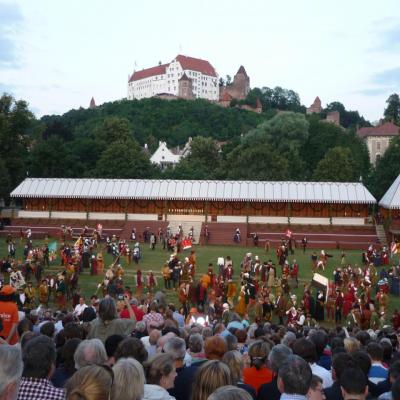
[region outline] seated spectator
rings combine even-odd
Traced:
[[[55,368],[56,355],[56,351],[54,343],[51,339],[46,336],[40,336],[31,339],[26,344],[23,351],[23,357],[24,367],[18,394],[18,400],[41,400],[45,399],[60,400],[65,400],[65,390],[54,387],[50,381],[50,379]]]
[[[18,346],[11,346],[3,343],[0,347],[0,399],[9,400],[16,399],[21,378],[23,369],[23,365],[22,361],[21,350]]]
[[[322,385],[323,381],[322,380],[319,376],[313,375],[312,378],[309,391],[307,395],[307,399],[310,400],[323,400],[326,398],[323,389]]]
[[[113,367],[114,377],[114,385],[113,383],[111,398],[117,400],[141,400],[144,394],[145,377],[142,365],[136,360],[132,358],[120,358]]]
[[[90,365],[83,367],[76,372],[66,384],[67,400],[108,400],[111,398],[111,394],[114,377],[112,369],[107,366]],[[50,399],[48,396],[46,399]]]
[[[310,364],[311,369],[313,374],[319,376],[323,381],[323,385],[324,389],[330,387],[333,383],[331,375],[329,371],[322,367],[316,364],[317,359],[317,355],[316,350],[314,343],[310,340],[305,338],[301,338],[296,340],[293,345],[293,353],[301,357]]]
[[[243,357],[241,353],[237,351],[229,351],[223,356],[222,360],[228,367],[231,371],[233,382],[236,386],[245,390],[250,394],[253,399],[256,399],[256,392],[254,388],[248,385],[243,382],[243,372],[244,366]]]
[[[123,341],[124,337],[121,335],[111,335],[106,339],[105,343],[105,347],[108,359],[107,364],[107,365],[112,366],[114,365],[116,361],[115,357],[115,353],[118,347],[119,343]]]
[[[279,369],[278,376],[278,388],[282,394],[280,400],[296,399],[306,399],[306,396],[309,391],[312,379],[312,373],[310,365],[300,357],[296,355],[291,355],[284,362]]]
[[[211,337],[206,339],[204,348],[207,360],[221,360],[223,356],[227,351],[227,345],[225,340],[220,336],[213,336]]]
[[[344,400],[365,400],[368,394],[368,390],[367,379],[363,371],[359,368],[346,368],[341,374],[339,382],[341,387],[342,395]]]
[[[122,319],[118,318],[116,305],[114,299],[110,297],[105,297],[100,301],[98,318],[97,318],[90,323],[90,329],[87,339],[98,338],[104,343],[107,337],[114,334],[119,334],[127,336],[135,329],[135,317],[133,311],[131,314],[131,319]]]
[[[228,386],[223,386],[217,389],[209,396],[207,400],[251,400],[252,398],[249,393],[239,387],[227,385]]]
[[[382,364],[383,358],[383,349],[381,345],[375,342],[369,342],[367,346],[366,350],[371,359],[371,367],[368,374],[368,379],[372,382],[376,384],[387,379],[388,375],[388,369]]]
[[[168,354],[160,354],[145,363],[145,368],[146,382],[144,389],[144,393],[143,400],[173,400],[174,398],[166,391],[174,387],[174,380],[177,375],[175,369],[173,357]]]
[[[250,358],[250,367],[244,368],[243,373],[243,379],[244,383],[251,386],[257,393],[259,388],[262,384],[271,382],[273,377],[273,372],[266,366],[266,362],[271,348],[270,344],[261,340],[257,340],[250,345],[249,349],[248,354]]]
[[[74,338],[67,341],[62,348],[61,353],[61,365],[55,370],[54,374],[51,379],[51,381],[55,387],[63,388],[65,383],[76,371],[75,364],[74,355],[81,341],[79,338]]]
[[[274,376],[271,382],[261,385],[258,392],[257,400],[280,400],[281,393],[278,388],[277,382],[278,372],[281,366],[292,353],[291,349],[285,345],[281,344],[276,344],[271,350],[268,356],[268,364],[274,374]]]
[[[147,360],[148,354],[141,340],[133,337],[129,337],[122,340],[119,344],[115,353],[115,358],[117,361],[121,358],[133,358],[142,364]]]
[[[75,366],[77,370],[85,366],[92,365],[102,365],[106,363],[108,359],[106,351],[104,346],[102,342],[98,339],[83,340],[78,346],[75,352],[74,356]]]
[[[206,400],[218,387],[229,385],[233,385],[233,380],[232,375],[227,365],[220,361],[215,360],[207,362],[200,367],[195,377],[192,389],[192,395],[191,400]]]

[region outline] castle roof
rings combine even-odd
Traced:
[[[357,131],[357,135],[361,138],[363,138],[371,136],[395,136],[399,135],[400,128],[392,122],[387,122],[378,126],[372,127],[365,127],[361,128]]]
[[[187,76],[185,72],[184,72],[182,76],[179,80],[180,81],[192,81],[192,79]]]
[[[200,72],[206,75],[212,76],[216,77],[217,76],[216,72],[214,68],[208,61],[196,58],[184,56],[185,55],[179,55],[175,58],[181,65],[182,69],[187,70],[192,70]]]
[[[238,70],[236,74],[243,74],[247,77],[248,76],[246,71],[243,65],[241,65]]]
[[[134,71],[134,72],[129,80],[129,82],[135,81],[147,78],[152,76],[161,75],[166,73],[166,69],[169,64],[163,64],[153,67],[149,68],[138,71]]]
[[[89,108],[95,108],[96,106],[96,104],[93,96],[91,99]]]
[[[379,206],[381,206],[388,209],[400,209],[400,174],[387,191],[379,203]]]

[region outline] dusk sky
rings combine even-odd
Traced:
[[[127,77],[135,69],[140,69],[171,61],[179,53],[208,60],[216,69],[220,76],[234,75],[242,63],[251,79],[251,87],[278,86],[295,90],[300,96],[302,104],[309,106],[318,94],[324,106],[333,101],[341,101],[349,110],[357,110],[369,120],[375,121],[382,117],[386,99],[391,93],[400,92],[400,9],[398,0],[341,0],[329,2],[319,0],[243,1],[204,0],[200,1],[128,1],[54,0],[14,1],[0,0],[0,93],[5,91],[28,101],[32,110],[39,117],[45,114],[61,114],[73,108],[88,107],[91,97],[95,98],[97,104],[127,97]]]

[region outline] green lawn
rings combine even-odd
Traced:
[[[213,263],[215,272],[217,272],[216,262],[218,257],[222,257],[231,256],[234,267],[234,277],[238,280],[241,260],[248,251],[254,255],[258,255],[262,261],[267,261],[270,259],[277,264],[276,256],[274,248],[268,253],[262,248],[235,246],[195,246],[197,257],[197,275],[207,272],[208,263]],[[142,259],[139,265],[143,273],[152,269],[157,275],[159,287],[163,288],[163,281],[160,274],[163,263],[169,259],[170,253],[158,246],[155,250],[150,250],[148,245],[142,243]],[[303,290],[303,284],[310,281],[312,276],[311,265],[311,254],[314,249],[308,249],[305,254],[300,250],[296,249],[294,255],[289,257],[290,262],[295,258],[298,262],[300,266],[300,288],[294,291],[301,298]],[[96,291],[98,285],[102,280],[102,276],[90,276],[88,271],[84,271],[79,278],[79,285],[83,293],[88,297]],[[333,270],[335,266],[340,264],[340,257],[341,251],[337,250],[329,250],[328,252],[334,256],[328,260],[328,265],[325,271],[320,273],[331,279],[333,278]],[[132,262],[130,266],[125,265],[125,258],[121,257],[120,262],[123,266],[125,270],[124,282],[126,286],[134,287],[133,275],[135,275],[137,266]],[[361,264],[361,253],[363,249],[358,250],[346,250],[346,262],[353,264]],[[63,269],[60,265],[60,258],[58,257],[52,264],[46,273],[55,273]],[[390,315],[394,308],[400,307],[400,297],[390,296],[390,303],[389,312]],[[4,256],[8,253],[4,239],[0,244],[0,256]],[[16,244],[17,248],[17,258],[22,259],[23,246],[18,240]],[[112,260],[111,256],[107,254],[103,247],[103,255],[105,258],[105,266],[111,265]],[[170,301],[177,302],[177,297],[175,292],[171,290],[167,294]],[[182,260],[188,254],[188,250],[179,255]],[[34,245],[41,245],[43,242],[34,241]],[[398,257],[394,256],[393,262],[398,262]],[[319,255],[320,249],[315,249]],[[378,273],[382,267],[377,267]],[[278,267],[277,271],[281,271]]]

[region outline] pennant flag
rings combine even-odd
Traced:
[[[58,242],[54,241],[48,245],[48,248],[50,252],[56,252],[57,250],[57,243]]]
[[[182,241],[182,245],[184,250],[188,249],[192,247],[192,239],[185,239],[183,240]]]
[[[391,253],[393,254],[397,254],[398,252],[398,245],[394,242],[392,242],[391,247]]]
[[[287,229],[286,233],[286,237],[291,238],[292,236],[292,231],[288,229]]]

